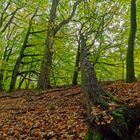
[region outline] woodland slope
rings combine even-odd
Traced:
[[[85,107],[84,102],[83,95],[81,92],[81,86],[70,86],[68,87],[64,87],[47,90],[42,90],[38,91],[34,90],[18,90],[12,93],[7,93],[1,92],[0,95],[0,140],[17,140],[21,139],[36,140],[84,140],[88,126],[86,113],[84,107]],[[105,89],[118,97],[121,101],[133,106],[140,103],[140,85],[139,81],[131,84],[127,84],[121,81],[116,81],[114,82],[103,82],[102,85]],[[140,124],[139,124],[138,134],[140,130]]]

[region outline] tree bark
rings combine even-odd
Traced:
[[[43,58],[41,66],[39,78],[38,83],[38,88],[42,89],[46,89],[50,88],[50,82],[51,70],[52,64],[53,48],[55,34],[54,32],[55,26],[55,22],[57,9],[59,2],[59,0],[53,0],[52,3],[51,9],[50,12],[50,18],[48,26],[47,37],[45,43],[44,55]]]
[[[131,26],[128,42],[127,56],[126,67],[126,82],[128,83],[133,82],[137,79],[135,78],[134,63],[134,51],[135,37],[137,28],[136,17],[136,0],[131,0],[131,18],[130,16],[131,20]]]
[[[81,35],[81,58],[80,63],[81,67],[81,71],[82,81],[81,79],[82,84],[82,88],[84,92],[84,94],[87,100],[87,105],[88,115],[90,119],[90,117],[91,107],[95,104],[97,104],[101,102],[100,100],[102,95],[105,95],[106,93],[102,88],[98,82],[95,72],[94,67],[90,62],[88,59],[88,49],[86,44],[86,40],[85,40],[83,35],[81,33],[80,37]]]

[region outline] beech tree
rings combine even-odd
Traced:
[[[89,129],[86,136],[85,140],[102,140],[107,139],[120,140],[124,140],[137,139],[137,136],[135,136],[136,130],[140,122],[140,115],[139,117],[140,110],[139,105],[132,107],[119,101],[118,99],[105,91],[100,85],[97,79],[96,74],[94,67],[94,65],[89,58],[89,49],[87,43],[87,36],[81,32],[80,31],[81,49],[81,61],[80,59],[81,64],[82,80],[81,78],[83,92],[85,98],[86,108],[89,124]]]
[[[127,55],[126,70],[127,74],[126,72],[126,82],[133,82],[137,79],[135,77],[134,64],[134,53],[135,39],[137,27],[136,16],[136,0],[131,0],[131,17],[130,15],[131,25],[130,32],[128,42]]]
[[[53,47],[55,36],[59,31],[59,30],[67,24],[69,23],[69,22],[73,17],[76,11],[77,7],[82,0],[78,0],[74,3],[73,8],[71,13],[67,18],[62,21],[57,25],[56,24],[57,9],[59,4],[59,0],[53,0],[52,3],[50,12],[50,16],[48,26],[47,37],[45,43],[44,55],[42,61],[41,65],[39,78],[38,83],[38,88],[45,89],[46,89],[50,88],[51,84],[50,86],[50,79],[52,66],[52,62],[53,50],[54,52]]]
[[[23,57],[25,57],[24,52],[25,50],[28,46],[28,41],[30,34],[32,23],[32,21],[36,15],[36,14],[38,10],[38,8],[37,8],[31,18],[29,22],[29,27],[28,25],[27,33],[26,33],[24,41],[20,51],[20,53],[17,60],[15,65],[14,68],[12,75],[10,86],[9,91],[13,91],[11,90],[15,89],[16,80],[18,75],[20,74],[19,69],[22,62]]]

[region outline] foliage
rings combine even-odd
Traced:
[[[105,80],[124,79],[125,75],[126,48],[127,46],[128,35],[130,27],[130,2],[121,0],[117,1],[101,1],[92,1],[82,2],[78,7],[74,16],[72,20],[66,25],[56,34],[53,47],[53,53],[54,51],[53,59],[51,77],[51,85],[54,86],[56,85],[71,84],[72,78],[73,76],[75,60],[77,48],[77,39],[79,30],[83,24],[84,25],[82,30],[83,32],[88,31],[88,38],[87,42],[91,53],[90,59],[95,66],[98,79],[102,81]],[[0,49],[1,47],[0,58],[1,58],[0,65],[1,72],[3,76],[2,80],[3,85],[3,89],[8,89],[9,87],[13,69],[16,61],[15,61],[18,57],[25,38],[26,33],[28,29],[28,25],[31,17],[35,11],[36,7],[39,9],[37,15],[33,18],[30,36],[28,42],[28,46],[25,50],[24,54],[27,56],[22,59],[22,64],[20,65],[19,72],[23,74],[18,76],[16,84],[16,88],[31,88],[32,87],[36,88],[42,57],[44,53],[45,42],[46,38],[49,18],[49,10],[50,12],[51,1],[45,0],[34,0],[30,2],[26,0],[22,1],[11,0],[7,1],[3,0],[0,3],[1,7],[0,12]],[[72,9],[73,2],[61,0],[58,6],[56,21],[56,25],[60,23],[69,16]],[[139,29],[137,33],[135,53],[135,62],[136,76],[140,75],[139,74]],[[139,4],[137,4],[137,23],[139,26]],[[21,87],[19,87],[19,83],[23,80]],[[79,78],[80,80],[80,73]]]

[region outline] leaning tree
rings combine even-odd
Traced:
[[[140,122],[140,104],[130,105],[118,99],[110,93],[109,93],[102,88],[98,81],[96,74],[95,68],[95,64],[92,59],[92,55],[93,55],[92,51],[94,46],[96,45],[95,40],[97,40],[101,33],[105,31],[104,29],[107,27],[106,21],[111,15],[115,15],[114,14],[112,9],[109,14],[108,10],[110,9],[106,9],[106,13],[103,14],[99,19],[101,24],[100,24],[96,27],[97,31],[96,32],[94,27],[96,23],[92,23],[92,18],[88,18],[88,21],[81,24],[81,28],[79,32],[80,44],[80,58],[81,78],[82,89],[85,101],[87,115],[89,123],[89,128],[86,135],[86,140],[138,140]],[[98,19],[96,19],[97,23]]]

